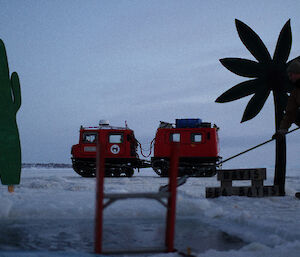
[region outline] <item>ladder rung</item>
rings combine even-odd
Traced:
[[[169,196],[169,192],[165,192],[151,193],[143,192],[141,193],[114,193],[104,194],[104,198],[113,200],[115,199],[119,199],[136,198],[151,198],[155,199],[168,198]]]
[[[105,250],[101,253],[104,254],[130,254],[147,253],[162,253],[167,252],[167,249],[165,248],[142,248],[138,249],[127,249],[121,250],[123,249],[117,250]]]

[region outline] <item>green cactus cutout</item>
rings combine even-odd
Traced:
[[[21,105],[21,94],[18,73],[13,72],[10,79],[9,75],[9,71],[6,50],[3,42],[0,38],[0,176],[2,184],[7,185],[14,185],[20,183],[21,167],[21,149],[17,124],[16,119],[16,115]]]

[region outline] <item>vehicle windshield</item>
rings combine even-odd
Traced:
[[[121,134],[110,134],[109,137],[109,143],[122,143],[123,141],[123,135]]]
[[[83,136],[83,142],[86,143],[96,143],[96,141],[97,135],[94,133],[84,133]]]

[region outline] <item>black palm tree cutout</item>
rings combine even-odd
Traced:
[[[287,60],[291,49],[292,37],[291,33],[290,20],[285,24],[280,33],[274,54],[272,59],[266,47],[260,38],[252,29],[242,22],[236,19],[236,25],[239,36],[241,40],[258,62],[240,58],[224,58],[219,61],[229,70],[238,75],[255,79],[243,82],[231,88],[216,99],[216,102],[221,103],[232,101],[253,94],[254,95],[249,102],[245,110],[241,122],[249,120],[255,117],[261,110],[271,91],[276,95],[277,108],[284,110],[287,100],[287,92],[291,91],[292,88],[286,73],[286,69],[288,65]]]
[[[287,76],[286,69],[290,62],[287,62],[290,53],[292,41],[292,35],[291,31],[290,20],[288,20],[281,30],[277,43],[274,54],[272,58],[266,47],[258,35],[248,26],[244,23],[236,19],[235,22],[239,37],[243,43],[257,61],[255,61],[239,58],[228,58],[220,59],[220,61],[227,69],[240,76],[247,77],[252,79],[238,84],[228,90],[216,99],[216,102],[223,103],[233,101],[251,95],[253,95],[246,107],[241,122],[247,121],[255,117],[262,109],[272,90],[273,94],[275,111],[275,130],[279,129],[281,119],[283,118],[285,108],[287,103],[288,93],[292,90],[292,86],[289,81]],[[276,162],[274,184],[279,186],[280,194],[284,195],[286,157],[286,144],[285,140],[276,140]]]

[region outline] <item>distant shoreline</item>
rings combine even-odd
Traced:
[[[22,168],[72,168],[72,164],[56,163],[23,163],[22,166]]]

